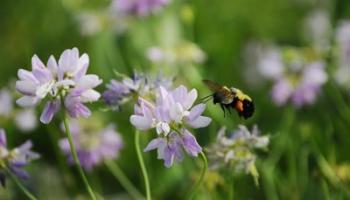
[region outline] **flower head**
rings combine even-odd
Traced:
[[[119,108],[119,106],[127,102],[132,99],[136,96],[140,96],[144,97],[149,96],[154,96],[155,90],[161,86],[166,88],[170,88],[172,84],[172,78],[164,78],[159,74],[155,79],[147,76],[143,74],[140,74],[135,72],[132,77],[125,77],[120,81],[115,80],[111,80],[107,86],[107,90],[102,94],[104,100],[107,105],[113,108]]]
[[[258,176],[257,171],[255,166],[256,156],[254,153],[254,149],[266,149],[269,143],[269,136],[259,136],[259,131],[256,124],[250,132],[244,125],[239,125],[239,128],[235,131],[230,134],[227,138],[226,134],[226,127],[221,128],[218,134],[217,138],[217,142],[207,149],[211,167],[212,169],[216,169],[223,166],[229,166],[233,168],[237,174],[243,172],[252,174],[256,181]]]
[[[73,140],[77,150],[78,157],[81,163],[82,167],[86,170],[90,171],[97,165],[101,163],[105,160],[111,160],[116,158],[119,154],[119,152],[123,146],[123,142],[121,137],[118,132],[115,131],[115,127],[112,125],[110,125],[105,128],[101,130],[95,130],[97,129],[81,122],[76,121],[72,121],[70,124],[71,131],[73,135]],[[62,151],[68,156],[68,160],[70,164],[73,164],[74,162],[71,152],[69,142],[67,138],[59,140],[59,145]]]
[[[282,49],[276,48],[268,48],[264,51],[260,52],[257,63],[258,69],[261,75],[273,81],[274,82],[271,93],[272,99],[277,105],[283,105],[290,101],[296,106],[300,107],[304,105],[311,104],[315,102],[323,84],[327,81],[328,77],[325,71],[325,62],[317,57],[316,52],[303,49],[291,48],[286,48]]]
[[[32,71],[29,71],[21,69],[18,72],[19,79],[16,83],[16,90],[25,95],[16,101],[21,107],[32,107],[47,97],[49,99],[40,118],[41,122],[46,124],[50,122],[56,113],[64,106],[67,110],[71,117],[87,117],[90,115],[90,111],[84,104],[84,103],[97,101],[101,95],[93,89],[103,82],[96,76],[98,75],[87,74],[86,75],[89,63],[89,58],[87,54],[80,56],[77,48],[64,50],[57,63],[53,56],[50,57],[46,67],[36,55],[33,56],[32,61]],[[64,101],[64,105],[60,103]]]
[[[143,17],[148,15],[159,11],[166,5],[171,1],[169,0],[114,0],[111,5],[112,9],[116,12],[120,12],[125,15],[134,15],[141,16]]]
[[[181,161],[183,156],[183,150],[191,156],[197,156],[202,150],[195,138],[186,127],[196,128],[200,128],[208,126],[212,120],[208,117],[201,116],[205,109],[205,104],[193,105],[197,97],[197,91],[194,89],[189,92],[185,86],[180,86],[172,91],[167,91],[164,87],[160,87],[157,93],[156,103],[150,102],[140,97],[138,103],[135,107],[135,114],[130,117],[131,124],[140,130],[148,130],[154,128],[158,134],[158,138],[152,140],[145,149],[145,151],[156,149],[158,149],[158,158],[163,159],[166,167],[172,166],[174,160]]]
[[[32,145],[31,141],[28,141],[16,148],[10,150],[7,147],[6,132],[2,129],[0,129],[0,182],[4,187],[5,183],[5,170],[8,169],[18,177],[22,179],[29,179],[29,174],[22,168],[28,165],[30,161],[39,158],[39,154],[35,153],[36,152],[31,151]]]
[[[346,87],[348,87],[350,82],[350,29],[350,21],[342,21],[337,27],[335,36],[336,46],[337,47],[335,52],[337,68],[335,74],[335,79],[337,83]]]

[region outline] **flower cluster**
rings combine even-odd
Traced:
[[[21,69],[18,72],[19,79],[16,83],[16,90],[25,95],[16,101],[18,105],[25,107],[32,107],[47,97],[49,99],[40,118],[40,122],[47,124],[52,120],[54,116],[60,109],[63,103],[70,116],[75,118],[80,117],[86,117],[90,116],[91,112],[84,104],[84,103],[97,101],[101,95],[93,89],[102,82],[97,75],[87,74],[86,75],[89,63],[89,58],[87,54],[80,56],[77,48],[74,48],[63,51],[57,63],[53,56],[50,57],[46,67],[43,63],[35,54],[32,58],[32,71]]]
[[[96,127],[92,127],[89,123],[85,123],[81,121],[71,121],[71,123],[69,124],[73,138],[74,144],[77,150],[77,154],[81,164],[84,169],[90,171],[97,165],[101,163],[106,160],[111,160],[117,158],[119,152],[123,146],[123,141],[119,133],[115,131],[115,127],[113,125],[109,125],[102,130],[98,130]],[[73,165],[74,162],[69,143],[68,138],[64,138],[59,141],[59,145],[64,154],[68,156],[68,162]]]
[[[160,74],[154,79],[150,78],[143,74],[140,74],[135,72],[132,77],[125,77],[120,81],[115,80],[111,80],[107,86],[107,90],[102,94],[104,100],[107,105],[113,108],[119,108],[119,106],[129,101],[134,97],[143,96],[141,97],[150,96],[154,96],[155,90],[161,86],[169,89],[172,85],[172,78],[163,78]]]
[[[350,21],[342,21],[338,26],[336,30],[335,40],[337,49],[336,47],[335,51],[337,68],[335,74],[335,80],[336,80],[338,84],[345,86],[349,88],[350,78],[350,34]]]
[[[259,136],[259,131],[256,124],[250,132],[244,125],[239,125],[239,129],[233,132],[228,138],[226,135],[226,127],[221,128],[218,134],[217,138],[217,142],[207,149],[208,155],[212,169],[217,169],[223,166],[228,166],[232,167],[238,173],[244,172],[249,173],[254,177],[256,181],[258,176],[257,171],[255,166],[255,162],[257,157],[254,153],[254,149],[266,149],[269,143],[269,136]]]
[[[143,17],[159,11],[171,1],[169,0],[114,0],[112,3],[111,7],[115,12],[119,12],[123,14],[124,15],[134,15]]]
[[[161,86],[158,91],[155,104],[140,97],[138,103],[135,107],[135,114],[130,117],[130,123],[139,130],[143,131],[155,128],[158,136],[157,138],[152,140],[144,150],[145,151],[149,151],[154,149],[158,149],[158,159],[163,159],[165,167],[171,167],[175,161],[181,161],[183,158],[183,149],[191,156],[197,156],[202,150],[195,138],[187,128],[187,127],[196,128],[200,128],[208,126],[212,120],[208,117],[201,116],[205,109],[205,104],[200,104],[193,106],[194,103],[197,98],[197,91],[193,88],[189,93],[185,86],[180,86],[172,91],[167,90]]]
[[[25,171],[23,169],[30,161],[39,158],[39,154],[35,153],[36,152],[31,151],[32,145],[31,140],[26,142],[20,146],[11,150],[7,148],[7,143],[6,134],[4,130],[0,128],[0,182],[4,187],[6,178],[5,173],[6,175],[6,170],[9,170],[11,174],[12,173],[13,173],[18,177],[22,179],[27,179],[29,178],[29,174]]]
[[[323,60],[318,58],[317,53],[309,49],[288,48],[266,47],[262,47],[258,53],[257,65],[259,73],[266,78],[270,79],[274,82],[271,93],[273,101],[278,105],[284,105],[290,100],[295,106],[300,107],[306,104],[310,104],[314,103],[323,84],[327,81],[328,77],[325,71],[325,64]]]

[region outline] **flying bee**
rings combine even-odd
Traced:
[[[219,84],[209,80],[203,80],[203,81],[213,93],[213,94],[210,95],[206,97],[204,97],[204,100],[207,101],[211,98],[213,98],[213,102],[214,104],[219,103],[225,115],[225,109],[226,109],[231,113],[231,109],[236,109],[237,112],[239,116],[244,118],[246,119],[252,116],[254,112],[255,108],[254,104],[251,98],[240,90],[236,88],[232,87],[230,88],[226,86],[222,85]]]

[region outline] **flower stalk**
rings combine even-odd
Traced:
[[[204,153],[203,152],[199,152],[201,153],[199,154],[203,162],[203,166],[202,171],[200,176],[190,193],[188,197],[190,197],[187,199],[192,200],[197,192],[203,181],[208,167],[208,164],[207,159]]]
[[[146,198],[147,200],[151,200],[151,192],[150,187],[149,180],[147,172],[142,155],[140,147],[140,135],[139,131],[135,131],[135,146],[137,155],[141,168],[144,179],[145,186],[146,190]]]
[[[74,160],[76,164],[80,175],[83,180],[85,186],[91,198],[91,199],[96,200],[98,200],[97,199],[85,175],[78,157],[77,153],[73,140],[72,135],[70,130],[68,121],[65,108],[64,110],[63,108],[63,119],[64,125],[71,149],[71,150],[73,157]],[[64,105],[64,101],[62,97],[61,96],[62,105]]]
[[[8,173],[15,183],[22,191],[28,198],[28,199],[33,200],[37,200],[37,199],[30,191],[26,189],[23,185],[17,178],[9,169],[5,168],[6,172]]]
[[[139,200],[140,199],[145,199],[141,193],[138,190],[127,177],[121,169],[117,163],[110,160],[106,160],[105,163],[107,167],[119,182],[130,195],[131,196],[135,199]]]

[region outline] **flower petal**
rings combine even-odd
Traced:
[[[149,120],[145,117],[136,115],[132,115],[130,118],[130,123],[138,129],[141,130],[147,130],[151,128],[151,125]]]
[[[59,111],[60,107],[60,101],[56,100],[57,101],[50,101],[46,103],[44,110],[41,115],[40,120],[42,123],[47,124],[51,121],[54,115]]]
[[[184,131],[183,140],[183,146],[187,153],[191,156],[197,157],[200,152],[202,151],[202,149],[196,140],[196,138],[187,130]]]
[[[15,102],[22,107],[31,107],[35,105],[39,102],[39,99],[37,97],[29,96],[24,96],[20,98]]]
[[[206,107],[206,105],[201,103],[202,104],[199,104],[193,107],[190,112],[189,116],[187,117],[188,121],[192,121],[198,118],[204,111]]]
[[[192,121],[187,122],[191,127],[196,128],[202,128],[208,126],[211,122],[212,121],[211,118],[202,116],[199,116],[198,118]]]
[[[160,146],[164,146],[166,143],[165,139],[163,138],[157,138],[150,141],[150,142],[144,150],[144,152],[146,152],[162,147]]]

